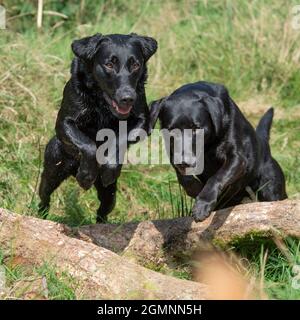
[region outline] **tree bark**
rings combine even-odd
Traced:
[[[222,210],[212,213],[210,217],[204,221],[196,224],[191,217],[187,217],[167,220],[147,221],[136,223],[126,223],[121,225],[103,224],[90,225],[81,227],[76,232],[78,238],[91,241],[96,244],[118,253],[131,257],[137,260],[142,264],[152,262],[156,264],[165,263],[171,260],[175,257],[189,256],[199,245],[202,241],[211,241],[222,246],[226,246],[236,240],[240,240],[247,237],[271,237],[275,236],[282,237],[296,237],[300,238],[300,201],[292,200],[286,200],[274,202],[260,202],[245,204]]]
[[[23,263],[35,265],[51,264],[60,271],[67,271],[80,285],[80,296],[84,298],[117,299],[205,299],[207,294],[206,286],[195,282],[178,279],[146,269],[106,249],[85,241],[73,237],[72,230],[64,225],[27,216],[18,215],[0,208],[0,248],[6,255],[13,256]]]
[[[39,265],[49,261],[61,271],[66,271],[79,282],[84,297],[89,298],[114,299],[146,298],[161,299],[201,299],[207,297],[207,286],[190,281],[176,279],[144,268],[112,252],[113,251],[136,259],[145,264],[150,263],[161,264],[169,261],[178,255],[189,255],[197,249],[202,241],[212,241],[223,246],[250,236],[269,237],[300,237],[300,201],[284,201],[246,204],[214,212],[205,222],[195,223],[191,217],[166,220],[149,221],[119,225],[103,224],[84,226],[76,229],[72,229],[60,224],[31,217],[18,215],[0,208],[0,248],[8,254],[16,256],[21,261]]]

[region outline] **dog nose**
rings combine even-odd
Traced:
[[[185,159],[182,161],[182,165],[181,163],[182,167],[188,168],[186,167],[194,167],[196,164],[196,160],[194,159]]]
[[[121,98],[121,103],[125,105],[132,105],[134,101],[133,97],[129,96],[126,96]]]
[[[126,86],[125,87],[121,87],[118,89],[117,90],[115,96],[117,103],[120,104],[121,108],[123,105],[124,107],[127,106],[127,107],[131,106],[135,103],[136,97],[136,93],[134,89],[130,87]]]

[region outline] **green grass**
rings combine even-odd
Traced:
[[[235,251],[237,252],[248,261],[250,273],[256,276],[259,282],[263,278],[263,288],[270,297],[274,299],[300,299],[299,290],[292,283],[296,281],[297,273],[293,272],[293,267],[300,265],[300,244],[299,240],[289,238],[282,242],[280,248],[271,240],[255,239],[242,241],[234,246]]]
[[[104,33],[125,33],[134,32],[155,37],[159,44],[159,50],[149,62],[149,80],[147,86],[148,101],[168,94],[182,84],[202,79],[224,83],[228,87],[233,98],[242,108],[252,123],[256,124],[263,111],[271,105],[275,105],[275,118],[272,130],[271,144],[274,157],[280,162],[287,179],[287,189],[290,198],[300,199],[300,103],[299,48],[300,32],[291,28],[291,9],[298,1],[248,1],[147,1],[127,0],[93,1],[89,0],[76,2],[45,1],[45,9],[65,14],[69,18],[45,15],[42,30],[36,31],[35,12],[35,1],[0,1],[6,8],[9,19],[7,30],[0,31],[0,206],[22,214],[37,215],[37,199],[36,190],[42,165],[42,155],[45,145],[54,132],[54,125],[64,86],[69,77],[69,68],[72,57],[70,46],[73,39],[99,32]],[[179,188],[173,170],[168,166],[135,166],[125,165],[119,182],[117,206],[109,218],[109,222],[117,222],[174,217],[189,214],[191,202]],[[53,195],[49,219],[65,223],[71,226],[94,223],[98,201],[94,190],[82,191],[74,179],[68,179]],[[277,298],[300,298],[300,290],[291,292],[291,268],[275,247],[266,262],[264,278],[271,296]],[[58,289],[53,290],[52,298],[74,298],[73,292],[63,285],[57,285]],[[255,266],[254,270],[260,272],[261,243],[255,243],[258,250],[253,256],[246,258]],[[180,277],[188,277],[184,268],[173,272]],[[292,254],[295,259],[300,255],[298,251]]]
[[[299,241],[294,241],[290,240],[287,244],[290,254],[291,262],[289,263],[286,256],[285,256],[275,248],[270,252],[265,268],[265,285],[270,296],[279,299],[299,299],[299,287],[293,287],[293,283],[296,279],[297,274],[293,272],[294,265],[300,265],[300,260]],[[263,255],[263,246],[261,255]]]
[[[12,256],[5,258],[3,253],[0,250],[0,268],[3,268],[6,280],[5,292],[2,298],[7,299],[34,299],[69,300],[79,298],[76,294],[76,289],[78,289],[78,285],[74,279],[69,276],[66,272],[58,272],[55,267],[45,263],[39,267],[31,267],[19,264]]]

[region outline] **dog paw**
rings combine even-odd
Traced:
[[[91,188],[95,181],[97,177],[97,175],[87,170],[80,170],[80,168],[76,176],[76,179],[79,184],[83,189],[87,190]]]
[[[201,222],[208,218],[213,210],[216,202],[214,201],[209,202],[203,201],[199,201],[199,203],[196,203],[193,208],[192,211],[192,215],[196,223],[197,222]]]

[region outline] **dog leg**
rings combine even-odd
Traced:
[[[99,176],[94,184],[97,190],[98,196],[99,201],[101,202],[99,208],[97,212],[97,223],[102,223],[107,221],[107,215],[114,209],[116,201],[116,197],[117,181],[112,184],[106,187],[103,184],[100,177]]]
[[[184,176],[179,173],[175,168],[177,176],[178,181],[180,184],[184,189],[188,196],[193,197],[191,198],[196,198],[199,194],[203,188],[203,186],[204,186],[202,182],[193,176]]]
[[[192,213],[195,221],[202,221],[206,219],[210,214],[217,204],[217,200],[219,196],[224,190],[228,186],[233,183],[237,181],[240,177],[244,175],[246,171],[246,161],[243,156],[237,154],[233,154],[230,156],[228,156],[223,165],[217,172],[215,175],[208,179],[201,192],[196,198],[196,202],[193,208]]]
[[[80,155],[80,165],[77,173],[76,178],[80,186],[86,190],[90,188],[94,183],[97,177],[98,171],[98,165],[96,159],[96,146],[95,142],[82,132],[78,128],[74,119],[67,116],[63,121],[57,123],[56,128],[57,135],[60,140],[64,143],[65,147],[69,149],[73,149],[73,153]]]
[[[75,174],[78,166],[78,162],[67,157],[63,149],[62,143],[54,136],[49,142],[46,147],[45,152],[44,169],[41,177],[41,181],[39,189],[39,194],[41,201],[39,205],[39,212],[46,215],[50,205],[50,199],[51,195],[58,186],[67,178],[71,175]]]

